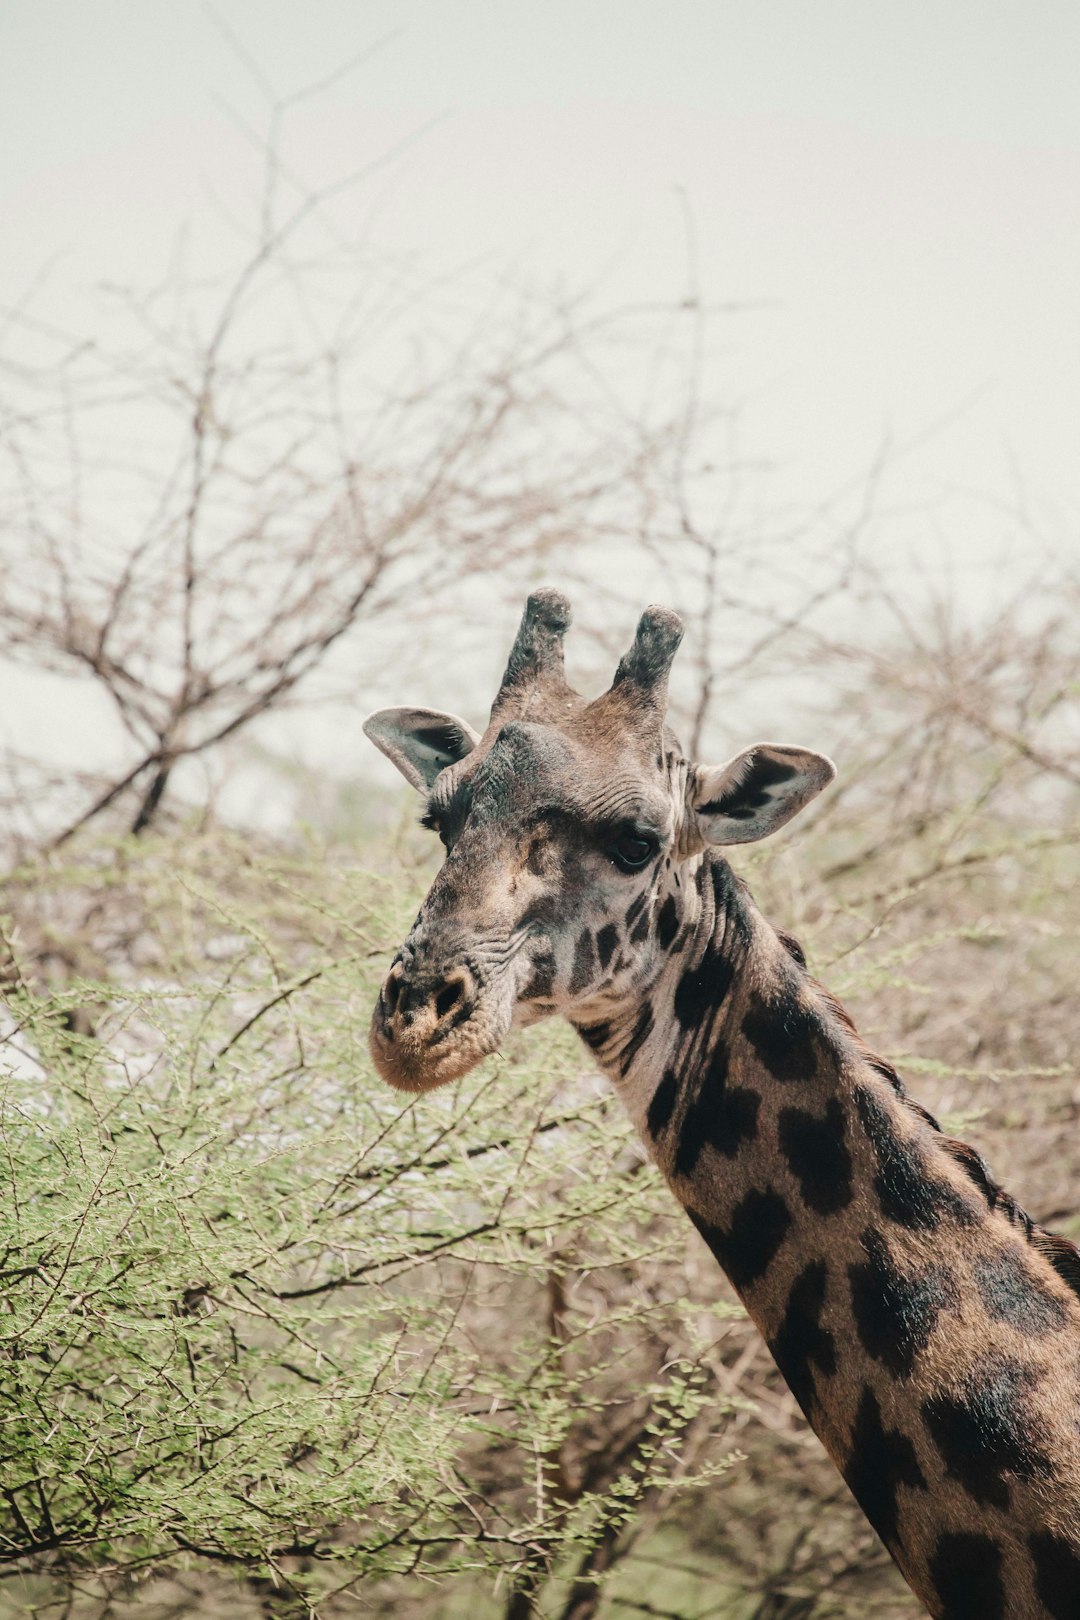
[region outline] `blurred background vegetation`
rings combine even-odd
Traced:
[[[668,307],[628,307],[507,284],[481,303],[459,287],[450,325],[439,297],[328,227],[329,188],[307,188],[285,162],[280,106],[262,139],[263,187],[242,254],[224,279],[195,277],[179,262],[161,286],[116,295],[118,323],[92,341],[12,318],[0,443],[4,461],[0,658],[113,726],[95,764],[71,771],[46,748],[7,752],[0,792],[0,1166],[0,1617],[387,1616],[481,1620],[829,1620],[913,1616],[915,1604],[846,1494],[708,1254],[662,1186],[576,1037],[541,1026],[447,1091],[409,1102],[376,1082],[364,1044],[375,988],[432,875],[438,853],[398,794],[363,774],[359,715],[384,699],[445,704],[448,679],[481,724],[527,586],[556,583],[581,604],[572,673],[593,691],[650,596],[686,616],[672,717],[689,752],[717,760],[765,733],[823,747],[839,761],[839,783],[792,832],[737,859],[767,916],[802,939],[810,963],[935,1114],[974,1142],[1038,1221],[1080,1237],[1074,997],[1080,792],[1080,585],[1069,545],[1050,547],[1021,510],[1001,516],[1006,588],[979,602],[889,567],[889,512],[878,507],[887,458],[840,501],[804,515],[766,513],[739,442],[739,413],[711,387],[726,320],[689,282]],[[317,771],[291,757],[287,727],[331,737],[337,768]],[[397,378],[374,385],[369,356],[389,325],[402,340]]]

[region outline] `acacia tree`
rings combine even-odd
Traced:
[[[6,312],[0,361],[0,657],[85,682],[103,693],[121,732],[116,765],[76,778],[11,758],[8,824],[24,848],[45,840],[57,846],[102,814],[137,834],[152,823],[183,764],[207,756],[272,710],[340,688],[353,692],[393,650],[415,663],[421,626],[453,653],[538,574],[584,585],[614,608],[658,589],[684,609],[690,628],[690,721],[696,747],[712,707],[738,681],[812,635],[816,613],[847,587],[865,510],[843,532],[822,523],[793,548],[790,519],[771,532],[760,506],[760,475],[741,445],[739,410],[714,404],[712,329],[740,314],[741,304],[708,306],[698,286],[688,221],[686,289],[667,306],[610,307],[598,289],[569,294],[467,277],[438,281],[380,252],[344,209],[395,153],[325,185],[307,185],[286,157],[287,113],[314,88],[271,104],[261,148],[262,185],[231,268],[209,274],[179,250],[164,281],[150,289],[101,288],[95,332],[64,333],[28,305]]]
[[[711,1377],[677,1322],[685,1308],[656,1294],[649,1278],[688,1238],[663,1212],[612,1102],[585,1076],[569,1039],[557,1050],[529,1047],[424,1111],[369,1080],[362,1031],[390,936],[416,895],[369,873],[208,833],[178,841],[152,835],[97,871],[97,948],[114,970],[111,983],[41,992],[27,973],[8,991],[0,1134],[11,1186],[0,1228],[0,1265],[6,1301],[0,1383],[0,1567],[90,1584],[105,1599],[143,1572],[214,1565],[246,1576],[266,1613],[313,1613],[345,1591],[418,1575],[473,1580],[487,1570],[524,1597],[569,1558],[586,1575],[642,1499],[686,1473],[677,1440],[700,1415]],[[99,1010],[94,1038],[72,1035],[57,1013],[92,998]],[[50,857],[25,876],[39,887],[68,888],[75,874]],[[497,1327],[504,1314],[533,1325],[509,1337]],[[707,1425],[722,1428],[725,1404],[713,1403]],[[723,1467],[724,1452],[696,1470],[700,1478]]]
[[[404,605],[419,624],[470,581],[497,576],[500,588],[572,531],[587,539],[588,512],[625,470],[627,447],[581,443],[560,457],[548,443],[542,465],[528,438],[545,414],[557,429],[562,405],[549,387],[561,342],[538,313],[533,330],[486,333],[438,373],[411,366],[409,383],[363,410],[346,407],[350,370],[360,359],[360,342],[346,333],[304,355],[245,343],[245,307],[269,278],[288,291],[287,227],[262,244],[225,295],[212,330],[182,350],[177,340],[189,324],[186,310],[176,332],[149,334],[137,353],[78,348],[54,362],[59,398],[31,412],[8,403],[0,430],[9,479],[4,515],[6,565],[0,595],[0,652],[38,667],[87,676],[105,691],[127,735],[129,764],[85,800],[53,837],[56,843],[122,800],[132,832],[151,823],[177,763],[213,748],[298,692],[343,637],[352,636],[354,662],[362,670],[366,646],[356,633]],[[124,390],[124,415],[139,413],[153,428],[146,459],[111,462],[116,447],[97,431],[101,397]],[[155,298],[129,310],[147,326],[157,305]]]
[[[617,404],[603,360],[632,336],[633,313],[589,312],[588,301],[462,281],[431,284],[345,228],[341,208],[393,154],[333,183],[311,188],[290,167],[282,146],[285,115],[302,94],[271,105],[260,195],[233,270],[208,279],[179,254],[162,285],[139,292],[103,289],[99,332],[66,334],[26,307],[6,312],[0,427],[0,656],[92,682],[105,694],[125,737],[123,765],[72,792],[63,818],[53,796],[37,827],[58,845],[106,810],[136,833],[152,823],[179,765],[213,749],[271,710],[299,697],[344,642],[353,686],[387,646],[371,644],[372,628],[396,614],[424,627],[452,605],[489,608],[538,566],[580,567],[583,552],[621,532],[665,441],[662,423],[635,420]]]

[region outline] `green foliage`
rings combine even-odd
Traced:
[[[403,1573],[515,1570],[583,1548],[680,1469],[679,1437],[704,1406],[709,1379],[698,1364],[665,1354],[676,1321],[693,1318],[699,1346],[707,1342],[699,1305],[662,1296],[649,1281],[664,1262],[681,1268],[688,1233],[633,1142],[619,1105],[594,1078],[568,1028],[533,1033],[460,1084],[416,1101],[376,1081],[366,1053],[366,1023],[387,958],[418,902],[415,886],[330,862],[314,847],[286,856],[217,833],[98,849],[89,863],[20,872],[56,937],[81,931],[110,978],[74,977],[47,993],[20,970],[6,1000],[13,1023],[0,1084],[0,1149],[10,1185],[0,1228],[4,1305],[0,1382],[0,1557],[53,1566],[137,1570],[185,1551],[277,1579],[299,1596]],[[568,1271],[591,1279],[591,1309],[572,1329],[550,1300]],[[621,1442],[608,1462],[604,1433],[615,1410]],[[92,920],[74,926],[81,895]]]

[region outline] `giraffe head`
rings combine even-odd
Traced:
[[[448,853],[382,988],[371,1025],[371,1050],[381,1076],[400,1090],[422,1091],[459,1077],[499,1045],[511,1026],[644,992],[656,977],[679,924],[674,886],[681,866],[706,848],[761,839],[789,820],[832,779],[829,760],[802,748],[760,742],[718,768],[688,762],[665,723],[668,672],[683,633],[679,617],[661,606],[647,608],[608,692],[588,703],[565,682],[561,640],[571,618],[564,596],[544,589],[530,596],[487,727],[481,736],[456,716],[417,707],[380,710],[365,721],[365,732],[427,800],[422,822],[438,833]]]

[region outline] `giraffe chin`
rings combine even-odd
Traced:
[[[369,1032],[369,1049],[379,1077],[396,1090],[414,1094],[427,1092],[460,1078],[498,1048],[503,1033],[484,1026],[473,1029],[466,1025],[456,1032],[458,1039],[434,1045],[388,1040],[374,1019]]]

